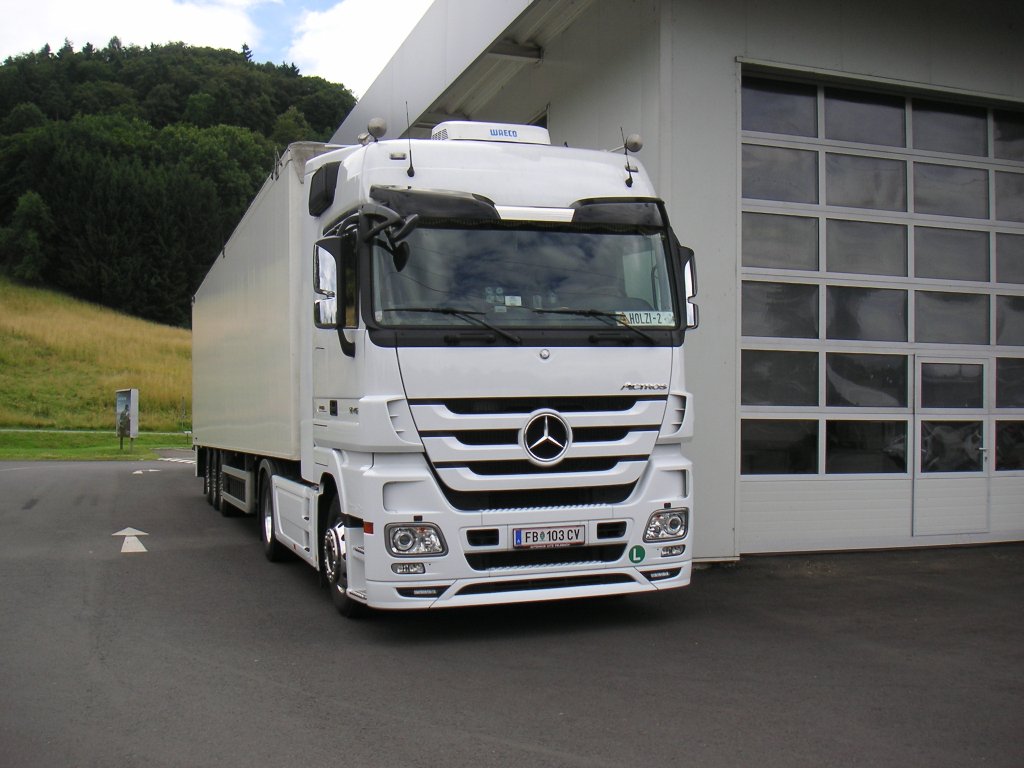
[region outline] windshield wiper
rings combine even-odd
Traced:
[[[415,306],[413,307],[392,307],[381,310],[387,312],[418,312],[442,314],[456,317],[470,323],[478,325],[498,334],[514,344],[522,344],[522,338],[493,324],[481,317],[486,312],[445,306],[439,307],[431,307]]]
[[[545,309],[528,307],[532,311],[539,314],[560,314],[598,318],[611,326],[626,329],[636,334],[651,344],[657,344],[656,340],[649,334],[642,330],[625,322],[619,314],[595,309]]]

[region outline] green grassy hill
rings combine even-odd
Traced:
[[[188,429],[191,415],[191,333],[187,330],[144,321],[48,291],[20,286],[0,276],[0,428],[19,427],[67,429],[115,429],[115,390],[139,388],[140,428],[144,431],[181,431],[183,407]]]

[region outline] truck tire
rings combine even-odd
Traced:
[[[276,540],[273,516],[273,506],[271,473],[265,471],[260,473],[259,508],[259,531],[264,553],[267,560],[273,562],[280,562],[288,552],[280,542]]]
[[[327,523],[324,529],[320,554],[322,576],[331,596],[332,601],[340,614],[348,618],[358,618],[366,615],[368,609],[366,605],[355,600],[347,594],[348,582],[347,561],[347,533],[341,513],[340,499],[334,494],[328,512]]]
[[[208,460],[211,464],[211,488],[210,503],[216,510],[221,511],[223,501],[221,492],[222,490],[221,457],[219,451],[211,451]]]
[[[208,503],[212,504],[212,479],[211,456],[210,451],[203,449],[203,493]]]

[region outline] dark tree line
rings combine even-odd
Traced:
[[[300,75],[294,65],[255,64],[247,47],[241,53],[175,44],[145,48],[125,47],[115,37],[102,51],[89,45],[76,52],[68,42],[56,54],[49,49],[8,59],[0,67],[0,270],[17,280],[49,287],[146,318],[177,325],[189,325],[190,297],[272,167],[277,154],[292,140],[327,140],[354,105],[354,96],[343,86]]]

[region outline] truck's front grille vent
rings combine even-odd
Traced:
[[[470,584],[459,590],[458,595],[475,595],[544,589],[551,589],[632,583],[636,583],[629,575],[617,573],[527,579],[520,579]]]
[[[523,508],[576,506],[622,503],[636,486],[658,439],[666,407],[666,396],[641,396],[626,394],[605,396],[516,397],[410,401],[411,411],[429,462],[446,497],[455,508],[468,511]],[[543,453],[533,457],[526,442],[539,443],[536,433],[529,442],[523,435],[530,424],[544,441],[549,434],[564,445],[563,455],[547,463]]]
[[[485,571],[515,568],[562,565],[600,564],[618,561],[623,555],[626,545],[619,544],[554,548],[548,549],[533,549],[471,553],[466,553],[466,559],[474,570]]]
[[[464,445],[482,446],[487,445],[514,445],[518,443],[519,437],[519,430],[466,430],[450,433],[453,438]],[[626,428],[592,427],[581,427],[573,430],[573,441],[577,443],[616,442],[623,440],[628,435],[630,430]],[[436,436],[426,432],[423,437]]]
[[[495,546],[499,544],[499,530],[495,528],[479,529],[467,531],[467,540],[470,546],[475,547]]]
[[[606,522],[598,523],[597,528],[597,539],[617,539],[625,536],[627,529],[627,523],[624,521],[617,521],[615,522]]]
[[[617,504],[624,502],[634,490],[635,482],[627,485],[615,486],[515,490],[509,491],[483,491],[475,492],[455,491],[442,485],[441,489],[449,503],[457,510],[472,512],[492,510],[501,510],[591,506]]]
[[[581,396],[502,398],[474,398],[452,399],[441,401],[416,401],[420,404],[434,403],[443,405],[454,414],[465,415],[500,414],[528,414],[541,409],[550,409],[562,413],[624,411],[630,410],[640,400],[665,398],[642,398],[630,395],[629,396],[587,397]]]
[[[451,433],[452,437],[464,445],[476,446],[491,445],[515,445],[518,441],[518,431],[513,429],[506,430],[465,430]]]
[[[491,476],[591,472],[604,472],[613,469],[620,460],[616,458],[606,459],[597,458],[593,459],[570,459],[553,466],[539,466],[527,461],[507,461],[473,462],[454,466],[463,466],[475,474],[481,476]],[[439,469],[445,468],[452,465],[438,464]],[[643,457],[637,457],[641,462]]]

